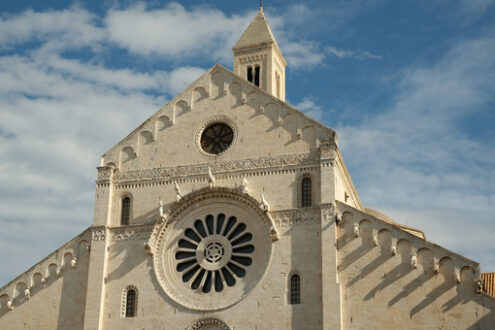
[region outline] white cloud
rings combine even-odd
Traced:
[[[495,184],[492,170],[495,165],[494,146],[466,135],[462,128],[473,116],[493,102],[495,93],[495,39],[487,37],[472,41],[463,41],[453,48],[437,63],[431,66],[411,67],[401,73],[397,87],[398,92],[392,106],[373,116],[369,116],[353,125],[341,125],[338,129],[341,145],[364,204],[380,210],[389,210],[396,220],[425,230],[430,240],[472,257],[476,255],[474,247],[492,252],[495,248],[492,237],[484,233],[495,231],[491,210],[495,200],[492,188]],[[479,253],[485,264],[484,269],[495,268],[495,259]],[[475,218],[476,228],[469,225]],[[459,235],[469,230],[473,231],[468,235]]]
[[[74,46],[85,46],[101,40],[105,37],[105,31],[96,25],[97,18],[92,14],[76,5],[64,10],[55,11],[35,12],[30,9],[13,16],[5,14],[0,19],[0,48],[10,47],[17,44],[34,40],[41,40],[47,43],[55,48]]]
[[[374,59],[378,60],[383,58],[382,56],[376,55],[368,51],[357,51],[338,49],[334,47],[328,45],[325,49],[328,54],[335,56],[339,58],[350,58],[362,60],[367,59]]]
[[[305,97],[302,101],[295,105],[295,108],[303,112],[312,118],[321,121],[323,117],[323,112],[320,106],[315,103],[313,99]]]
[[[143,2],[124,9],[114,9],[109,11],[105,19],[105,23],[112,41],[134,53],[145,55],[158,54],[173,57],[196,56],[202,55],[224,60],[231,60],[231,47],[254,16],[254,12],[247,13],[243,16],[235,15],[228,17],[221,11],[202,7],[197,7],[187,11],[180,3],[172,2],[162,9],[147,9]]]
[[[287,60],[288,64],[291,68],[312,68],[318,65],[322,64],[325,57],[318,49],[318,45],[313,42],[303,40],[296,42],[288,42],[282,45],[285,56]]]

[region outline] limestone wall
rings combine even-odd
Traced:
[[[495,322],[495,299],[477,291],[478,281],[480,276],[478,264],[439,246],[421,239],[367,214],[337,202],[338,212],[343,214],[343,221],[338,228],[338,262],[339,280],[342,286],[343,322],[345,329],[429,329],[435,328],[456,329],[492,329]]]
[[[112,229],[110,238],[109,256],[103,329],[133,329],[137,328],[164,329],[187,329],[200,319],[213,318],[221,320],[232,329],[316,329],[321,327],[321,285],[318,265],[321,259],[319,251],[319,208],[310,208],[303,210],[274,211],[272,215],[279,231],[279,240],[273,243],[273,253],[266,274],[251,293],[238,303],[227,309],[211,312],[198,312],[189,310],[172,301],[163,291],[155,277],[151,257],[146,254],[143,246],[151,232],[151,226],[130,226]],[[124,318],[122,294],[128,285],[136,286],[138,293],[138,307],[137,316],[132,318]],[[295,272],[300,275],[302,280],[302,305],[292,305],[288,304],[288,280],[290,275]]]
[[[102,158],[102,165],[111,164],[119,168],[120,172],[180,165],[210,163],[214,163],[220,160],[234,160],[256,158],[261,155],[272,156],[315,151],[321,140],[327,140],[333,135],[332,131],[260,89],[244,80],[222,67],[217,65],[200,78],[109,151]],[[200,135],[205,126],[220,119],[228,124],[234,131],[234,141],[232,147],[222,155],[214,156],[206,154],[199,146]]]
[[[90,244],[91,238],[88,230],[86,230],[24,273],[0,289],[0,329],[82,329],[82,322],[84,313]]]

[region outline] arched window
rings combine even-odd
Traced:
[[[302,207],[311,207],[312,205],[312,185],[311,178],[307,177],[304,177],[301,182],[301,195]]]
[[[299,275],[295,274],[293,274],[290,279],[290,304],[300,304],[301,302],[300,288],[301,289],[300,283],[300,279]]]
[[[130,211],[131,204],[131,200],[129,197],[125,197],[122,201],[121,221],[121,225],[129,225]]]
[[[249,82],[253,82],[253,70],[252,66],[248,66],[247,69],[247,79]]]
[[[254,84],[259,87],[260,85],[260,66],[258,65],[256,66],[255,67]]]
[[[125,317],[134,317],[136,316],[137,306],[137,293],[135,289],[132,288],[127,290],[126,296],[125,313]]]

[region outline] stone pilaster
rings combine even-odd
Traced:
[[[341,329],[342,324],[341,319],[341,293],[337,270],[337,236],[335,218],[335,173],[336,145],[334,140],[330,142],[323,142],[320,147],[321,199],[320,209],[321,211],[321,259],[322,303],[322,329]]]

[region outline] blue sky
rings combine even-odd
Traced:
[[[337,131],[341,150],[364,206],[382,211],[399,222],[425,230],[428,239],[481,263],[482,271],[495,271],[495,219],[491,206],[495,204],[495,110],[495,0],[428,0],[406,1],[362,0],[309,1],[266,0],[264,10],[289,65],[287,69],[287,101]],[[0,2],[0,234],[0,286],[11,280],[90,225],[93,217],[94,181],[100,156],[216,62],[232,69],[231,47],[255,15],[259,1],[198,1],[176,2],[154,1],[17,1]]]

